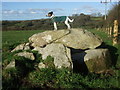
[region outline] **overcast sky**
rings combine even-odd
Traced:
[[[62,16],[66,15],[67,16],[71,16],[73,14],[78,14],[82,13],[89,14],[96,13],[100,12],[100,13],[104,14],[105,10],[105,4],[103,4],[99,2],[33,2],[31,1],[33,0],[28,0],[32,2],[5,2],[5,1],[9,1],[10,0],[5,0],[3,3],[2,1],[2,19],[5,20],[28,20],[37,19],[46,18],[46,14],[50,11],[53,11],[56,16]],[[109,10],[111,9],[114,3],[112,2],[113,3],[108,3],[107,8]],[[93,1],[95,0],[91,0],[89,1]],[[18,1],[20,0],[16,0]],[[12,1],[14,0],[11,0]]]

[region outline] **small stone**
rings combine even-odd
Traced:
[[[39,69],[44,68],[45,68],[45,64],[43,64],[42,62],[38,64],[38,68],[41,68]]]
[[[25,45],[24,50],[29,50],[30,48],[30,46],[26,46]]]
[[[25,43],[23,44],[21,44],[16,47],[16,48],[11,51],[12,52],[20,50],[23,50],[25,45]]]
[[[15,60],[12,61],[4,68],[7,69],[15,67]]]
[[[12,52],[20,50],[29,50],[30,48],[29,43],[24,43],[19,45],[17,47],[11,51]]]
[[[29,46],[30,44],[31,43],[26,43],[26,46]]]
[[[35,58],[33,54],[34,53],[30,53],[25,51],[23,52],[18,53],[15,55],[20,56],[22,56],[31,60],[35,60]]]

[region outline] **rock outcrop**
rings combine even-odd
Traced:
[[[46,31],[42,33],[35,34],[29,38],[29,42],[31,42],[33,47],[42,47],[57,40],[58,39],[65,36],[66,35],[70,33],[70,31],[68,30],[61,30],[57,31]]]
[[[108,69],[110,67],[111,63],[110,53],[109,53],[108,49],[95,49],[93,50],[89,50],[85,51],[86,53],[85,58],[84,56],[84,61],[87,67],[90,72],[97,72],[98,73]]]
[[[35,58],[33,54],[33,53],[28,52],[24,51],[25,52],[21,52],[14,55],[18,56],[22,56],[31,60],[35,60]]]
[[[69,30],[65,30],[51,31],[46,31],[42,33],[35,34],[29,38],[29,40],[28,44],[22,44],[16,47],[12,52],[19,50],[26,50],[30,49],[33,51],[38,51],[38,53],[42,55],[43,62],[40,62],[38,65],[39,68],[45,68],[47,67],[45,63],[44,62],[47,57],[50,56],[54,58],[53,65],[54,63],[55,68],[60,68],[64,67],[67,68],[71,68],[73,69],[75,65],[72,63],[77,61],[77,65],[78,64],[82,66],[84,64],[88,70],[89,72],[93,72],[97,73],[105,70],[109,68],[111,62],[110,61],[110,55],[108,50],[106,49],[95,49],[98,47],[102,44],[102,40],[97,36],[90,32],[86,30],[80,29],[73,29]],[[73,53],[72,54],[71,49],[77,49],[77,51],[82,50],[82,52],[76,53],[78,52]],[[23,51],[22,56],[20,52],[16,55],[26,57]],[[33,55],[31,59],[32,60],[34,60]],[[85,69],[83,66],[83,70]],[[27,58],[29,58],[28,56]],[[33,48],[30,48],[31,47]],[[79,71],[79,68],[78,69]]]
[[[40,47],[38,46],[42,47],[50,43],[60,43],[66,46],[67,47],[69,47],[77,49],[85,49],[92,48],[92,49],[97,47],[101,45],[102,41],[102,40],[92,33],[87,31],[88,30],[78,29],[74,29],[70,30],[66,30],[52,31],[46,31],[42,33],[35,34],[29,38],[29,40],[32,44],[32,46],[37,47],[37,46]]]
[[[68,47],[70,47],[76,49],[89,49],[87,48],[93,49],[101,45],[102,41],[102,40],[92,33],[87,31],[88,30],[78,29],[72,29],[74,30],[70,30],[70,34],[67,35],[57,40],[56,41],[56,42],[61,43]]]
[[[47,57],[48,56],[52,56],[54,59],[54,64],[56,68],[62,68],[63,67],[68,68],[72,68],[72,63],[70,49],[69,49],[62,44],[56,43],[51,43],[53,44],[49,44],[44,48],[37,47],[33,49],[37,51],[41,54],[42,54],[42,58],[44,61]]]
[[[82,65],[85,64],[85,67],[83,68],[88,68],[86,69],[90,72],[94,72],[99,73],[104,71],[108,69],[109,69],[110,65],[111,65],[111,61],[110,54],[108,50],[109,49],[94,49],[92,50],[87,50],[81,53],[77,53],[72,55],[72,57],[73,61],[78,63],[78,65]]]

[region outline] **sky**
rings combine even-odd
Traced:
[[[105,12],[105,4],[98,2],[2,2],[2,20],[31,20],[36,19],[47,18],[46,16],[49,11],[53,11],[56,16],[71,16],[73,14],[78,14],[82,13],[86,14],[99,13],[99,12],[103,14],[104,16]],[[113,3],[108,3],[107,6],[107,10],[110,10],[112,7],[114,3],[112,2]]]
[[[2,0],[2,2],[100,2],[100,0]],[[120,1],[118,0],[111,0],[112,1],[115,2]],[[106,1],[111,1],[108,0]]]

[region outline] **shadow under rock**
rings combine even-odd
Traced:
[[[88,69],[84,61],[84,58],[86,54],[85,50],[79,49],[75,49],[71,48],[71,56],[73,64],[73,72],[77,73],[81,73],[86,74],[88,73]]]

